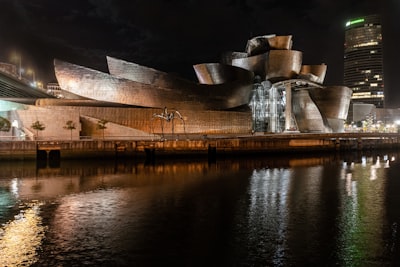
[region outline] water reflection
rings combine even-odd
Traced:
[[[377,152],[368,154],[317,155],[299,158],[281,157],[268,157],[248,159],[228,159],[210,163],[206,161],[155,162],[151,165],[139,162],[120,161],[112,162],[84,162],[62,161],[57,165],[44,165],[39,168],[35,163],[26,162],[0,163],[0,223],[4,224],[0,231],[0,248],[5,247],[7,229],[32,211],[34,220],[30,240],[36,238],[32,245],[29,260],[17,255],[15,257],[34,266],[133,266],[173,265],[178,266],[207,266],[211,265],[232,266],[392,266],[400,263],[398,228],[400,213],[397,207],[400,200],[400,184],[397,174],[400,170],[397,152]],[[22,246],[24,241],[14,241]]]
[[[367,257],[372,265],[379,265],[382,259],[390,251],[386,251],[387,241],[381,240],[385,230],[388,231],[385,218],[385,198],[387,195],[386,191],[388,184],[384,179],[388,179],[386,172],[388,167],[390,166],[387,160],[387,154],[383,156],[379,155],[375,157],[362,157],[360,165],[353,162],[344,166],[342,176],[342,185],[340,189],[343,196],[341,200],[340,213],[338,217],[339,224],[338,225],[338,253],[340,262],[344,265],[356,264],[361,266]]]
[[[39,211],[40,203],[32,203],[27,208],[22,210],[19,214],[15,216],[15,219],[3,225],[0,229],[0,260],[1,266],[29,266],[35,263],[38,259],[38,249],[40,248],[45,232],[45,228],[42,224],[42,219],[39,215]]]

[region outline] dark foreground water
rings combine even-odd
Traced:
[[[229,159],[213,162],[191,160],[174,162],[161,160],[149,165],[141,162],[119,161],[100,162],[96,161],[63,161],[58,165],[37,167],[35,162],[0,162],[0,266],[400,266],[400,154],[393,152],[376,152],[378,153],[316,156],[289,158],[282,157]]]

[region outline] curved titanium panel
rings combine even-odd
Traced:
[[[292,111],[295,116],[299,132],[332,132],[325,117],[321,114],[319,109],[311,98],[308,90],[299,90],[295,91],[292,91]]]
[[[245,52],[250,56],[251,56],[267,52],[270,50],[270,47],[268,39],[277,36],[274,34],[269,35],[257,36],[256,37],[249,39],[246,45]]]
[[[236,80],[249,79],[248,71],[234,66],[221,64],[217,63],[204,63],[193,65],[196,75],[198,79],[201,84],[207,84],[211,85],[228,83]]]
[[[193,108],[213,110],[218,110],[229,109],[247,104],[249,103],[252,90],[253,76],[251,72],[231,66],[229,68],[236,68],[238,75],[237,79],[223,84],[213,85],[204,85],[184,80],[170,87],[162,87],[164,80],[157,80],[157,84],[150,84],[116,77],[99,71],[58,60],[54,60],[55,72],[59,84],[62,89],[88,98],[110,102],[137,106],[163,108],[166,106],[176,108]],[[138,72],[142,71],[146,75],[148,68],[138,68]]]
[[[265,54],[261,54],[253,56],[241,58],[236,58],[232,59],[232,65],[238,67],[254,72],[255,75],[258,75],[262,77],[265,77],[265,70],[268,58],[268,53],[263,53]]]
[[[325,78],[327,67],[327,65],[325,64],[321,64],[319,65],[302,65],[299,75],[307,77],[307,75],[312,74],[309,76],[311,76],[310,80],[321,84],[323,83]]]
[[[282,80],[290,79],[298,75],[300,71],[302,64],[302,52],[294,50],[271,50],[269,53],[269,57],[268,62],[266,68],[266,75],[265,79],[269,80],[273,83]]]
[[[258,36],[248,40],[245,51],[250,56],[256,55],[267,52],[271,50],[290,50],[292,47],[292,35],[282,36],[277,36],[274,34],[269,35],[259,36]]]
[[[221,56],[221,63],[223,64],[232,65],[232,60],[237,59],[243,58],[247,58],[248,56],[248,54],[244,52],[235,52],[229,51],[231,52],[224,52]]]
[[[352,93],[351,89],[345,86],[328,86],[328,87],[312,89],[310,90],[310,94],[323,115],[327,118],[332,119],[337,119],[346,120],[347,118],[351,97]]]
[[[269,38],[268,37],[268,42],[271,49],[286,50],[291,50],[292,48],[292,35],[289,35],[285,36],[276,36]]]
[[[118,78],[122,78],[134,81],[145,84],[151,84],[151,85],[169,88],[172,88],[178,85],[185,85],[188,81],[180,77],[170,74],[148,67],[142,66],[138,64],[115,58],[106,56],[109,72],[110,74]]]

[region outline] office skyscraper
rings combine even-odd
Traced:
[[[352,103],[360,103],[373,104],[378,108],[383,108],[384,104],[384,86],[383,63],[383,50],[382,35],[381,20],[379,15],[370,15],[349,20],[346,24],[345,33],[344,56],[344,85],[353,90]]]

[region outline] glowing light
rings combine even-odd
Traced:
[[[27,70],[27,74],[31,74],[32,76],[32,82],[30,84],[31,86],[36,87],[37,85],[35,77],[35,72],[34,70],[30,68],[30,69]]]
[[[42,204],[36,203],[31,205],[28,209],[19,213],[14,220],[4,225],[0,230],[0,261],[3,266],[29,266],[35,263],[38,258],[37,251],[41,244],[45,234],[45,227],[41,225],[42,219],[38,216],[39,212],[39,206]]]
[[[377,178],[377,167],[373,166],[371,166],[370,180],[376,180]]]
[[[13,120],[12,125],[12,127],[18,128],[19,126],[19,124],[17,120]]]
[[[366,166],[367,162],[367,160],[365,156],[362,157],[362,162],[361,164],[364,168]]]
[[[346,176],[346,188],[347,196],[351,196],[352,194],[352,173],[347,173]]]
[[[10,189],[11,193],[13,194],[17,197],[19,195],[18,190],[19,192],[18,187],[18,178],[14,178],[11,182]]]
[[[346,27],[350,26],[351,25],[359,23],[364,22],[364,19],[363,18],[359,18],[357,19],[351,20],[347,22],[346,23]]]

